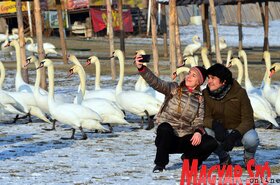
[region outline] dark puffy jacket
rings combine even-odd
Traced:
[[[192,91],[194,92],[189,92],[185,85],[185,82],[183,82],[179,85],[175,82],[167,82],[160,79],[153,74],[147,67],[143,67],[143,69],[139,71],[140,74],[146,81],[151,87],[165,95],[165,100],[161,107],[160,111],[157,115],[157,123],[160,124],[164,122],[168,122],[174,129],[177,136],[182,137],[188,134],[192,134],[196,131],[203,133],[204,103],[203,97],[201,92],[197,90]]]
[[[245,89],[244,89],[234,80],[232,87],[226,95],[222,100],[215,100],[210,97],[207,89],[203,90],[203,93],[205,101],[205,117],[204,121],[205,127],[212,128],[212,123],[213,119],[220,120],[226,129],[235,129],[239,131],[242,135],[254,127],[254,123],[253,110],[249,98]]]

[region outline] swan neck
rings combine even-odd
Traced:
[[[5,76],[5,70],[4,66],[2,62],[0,62],[0,74],[1,72],[0,79],[0,88],[1,90],[4,82]]]
[[[22,79],[21,70],[21,60],[20,51],[20,47],[18,42],[14,40],[13,43],[14,49],[15,47],[16,55],[16,70],[17,70],[16,75],[17,77],[15,78],[19,78]]]
[[[118,54],[117,56],[119,61],[120,71],[119,75],[119,79],[116,89],[116,94],[120,94],[118,93],[122,92],[122,87],[124,79],[124,58],[123,54]]]
[[[44,68],[40,68],[42,69],[37,69],[36,72],[36,78],[34,87],[35,91],[35,92],[39,92],[39,89],[41,77],[41,70],[44,70]],[[39,67],[39,61],[36,59],[34,62],[36,68]]]
[[[208,69],[210,66],[210,62],[208,58],[206,53],[204,52],[201,53],[203,63],[206,69]]]
[[[265,85],[266,85],[270,86],[271,82],[271,78],[269,78],[269,75],[271,66],[271,62],[270,57],[266,56],[264,59],[266,67],[266,71],[264,77]]]
[[[237,82],[240,84],[242,83],[243,73],[243,68],[242,64],[238,62],[237,64],[238,72]]]
[[[95,80],[95,90],[100,90],[101,89],[100,86],[100,61],[97,59],[96,58],[95,64],[96,72],[95,70],[96,75]]]
[[[82,97],[84,97],[86,89],[86,80],[84,71],[80,70],[79,69],[78,73],[80,80],[80,89],[82,93]]]
[[[54,68],[52,64],[49,66],[48,65],[48,70],[49,86],[49,90],[48,101],[50,105],[50,102],[54,102]]]

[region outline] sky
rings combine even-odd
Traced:
[[[108,134],[89,132],[87,134],[89,138],[86,140],[62,140],[61,137],[71,137],[70,125],[59,123],[57,125],[56,131],[46,131],[42,129],[52,126],[33,117],[33,123],[25,124],[24,120],[14,123],[10,123],[14,115],[8,114],[0,115],[0,167],[0,184],[11,185],[19,184],[24,185],[36,184],[71,185],[71,184],[80,185],[92,184],[97,185],[113,184],[120,185],[171,185],[179,184],[182,170],[182,162],[180,158],[181,154],[172,154],[166,171],[156,174],[152,173],[154,159],[156,148],[154,144],[155,134],[155,129],[147,131],[141,128],[141,118],[127,112],[127,119],[130,124],[125,126],[115,126],[112,133]],[[256,160],[258,164],[262,166],[268,161],[272,174],[272,179],[276,180],[280,178],[279,162],[280,156],[279,144],[280,133],[278,129],[274,129],[268,130],[260,127],[256,129],[260,138],[260,145],[256,154]],[[63,71],[56,71],[55,92],[66,95],[70,99],[74,98],[78,85],[78,77],[64,78],[68,74]],[[249,27],[244,29],[244,45],[249,47],[252,46],[262,46],[262,33],[263,27]],[[231,31],[238,28],[231,26],[219,26],[219,34],[225,38],[229,46],[237,46],[237,31]],[[202,37],[201,26],[187,26],[180,29],[182,42],[186,44],[190,42],[192,35],[197,34]],[[280,22],[275,21],[270,23],[270,44],[274,46],[279,46],[279,32]],[[242,147],[237,147],[230,153],[232,157],[232,161],[234,165],[243,165],[243,152]],[[13,91],[15,70],[7,70],[4,88]],[[133,90],[138,75],[125,77],[124,90]],[[109,76],[101,76],[102,88],[110,88],[115,87],[116,83],[111,81]],[[204,164],[209,168],[219,162],[218,157],[212,154]],[[243,168],[242,175],[242,180],[244,183],[248,176],[248,172]],[[149,42],[149,39],[136,39],[134,38],[127,41],[140,42]],[[88,74],[88,80],[93,82],[95,78]],[[30,78],[34,78],[35,72],[30,71]],[[81,138],[81,134],[77,129],[76,137]],[[264,122],[258,121],[259,124],[267,124]],[[92,85],[87,89],[93,89]],[[280,123],[279,117],[277,122]]]

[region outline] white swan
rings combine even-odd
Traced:
[[[259,94],[247,92],[249,98],[254,112],[254,117],[257,119],[267,120],[268,121],[277,127],[279,126],[276,120],[275,121],[276,115],[276,114],[269,103],[263,97],[258,95]],[[240,83],[242,80],[243,74],[242,69],[243,69],[241,61],[237,58],[233,58],[230,63],[229,65],[237,65],[238,69],[238,82]]]
[[[198,35],[194,35],[192,39],[193,43],[188,45],[184,48],[183,54],[184,58],[185,56],[189,56],[189,55],[193,56],[196,51],[199,50],[200,46],[201,48],[200,37]]]
[[[139,116],[143,116],[147,115],[149,120],[149,116],[157,114],[159,110],[162,103],[160,101],[144,92],[134,91],[122,91],[122,89],[124,78],[124,56],[122,51],[120,50],[115,50],[113,53],[113,57],[117,57],[119,60],[120,71],[120,75],[118,83],[116,89],[116,96],[117,102],[124,110],[132,113]],[[153,128],[153,124],[150,119],[149,121],[149,125],[147,129],[149,129]]]
[[[225,39],[222,37],[220,37],[219,40],[219,45],[220,51],[221,51],[227,47],[227,45]],[[215,48],[215,44],[214,43],[211,47],[211,52],[214,53],[216,52]]]
[[[0,102],[2,111],[5,111],[2,113],[10,113],[24,116],[26,115],[25,112],[28,112],[27,109],[26,105],[25,105],[20,102],[19,102],[16,100],[11,96],[10,96],[8,91],[6,91],[2,90],[2,86],[5,78],[5,68],[2,62],[0,61],[0,97]]]
[[[276,100],[279,87],[275,86],[271,86],[271,78],[269,76],[270,71],[271,67],[271,62],[270,53],[268,51],[264,51],[263,57],[266,64],[266,72],[264,78],[263,95],[271,104],[272,105],[275,107]]]
[[[63,123],[69,124],[75,128],[72,128],[72,134],[70,138],[68,139],[74,139],[75,132],[76,128],[79,128],[82,133],[82,139],[87,139],[87,137],[86,132],[85,134],[82,128],[102,130],[100,131],[107,130],[99,123],[103,121],[102,120],[98,114],[90,109],[81,105],[69,103],[59,103],[55,102],[54,97],[54,71],[53,62],[49,59],[45,59],[41,61],[39,68],[44,67],[48,67],[49,89],[48,101],[50,112],[53,118]]]
[[[33,93],[34,91],[34,86],[26,83],[23,79],[22,77],[21,70],[21,65],[22,65],[20,53],[20,47],[18,41],[14,40],[9,43],[9,44],[15,48],[16,54],[16,72],[15,81],[16,91],[19,92],[26,92]],[[40,92],[43,94],[47,94],[47,91],[41,88],[40,87]]]
[[[241,86],[243,75],[243,66],[239,58],[233,58],[229,60],[230,61],[226,63],[229,63],[225,66],[229,68],[235,65],[236,65],[238,69],[238,74],[237,81]]]
[[[83,97],[85,93],[86,87],[86,80],[84,71],[81,66],[75,65],[69,70],[71,76],[71,74],[78,73],[78,74],[80,78],[81,97],[81,101],[77,103],[82,105],[91,109],[99,114],[103,121],[102,123],[108,123],[111,125],[128,124],[128,122],[124,119],[125,115],[124,114],[118,106],[113,102],[106,99],[98,98],[87,99],[83,100]]]
[[[97,98],[104,98],[114,102],[116,102],[116,100],[115,89],[108,89],[110,88],[102,89],[100,87],[100,62],[97,56],[92,56],[88,58],[86,62],[86,66],[87,66],[93,63],[95,64],[96,71],[95,86],[95,90],[93,91],[86,91],[84,98],[84,99]]]
[[[184,59],[184,64],[182,65],[191,65],[189,66],[193,67],[198,65],[198,56],[196,55],[194,56],[185,56]]]
[[[248,93],[257,93],[258,95],[262,95],[262,94],[261,90],[256,88],[253,86],[249,77],[248,68],[247,54],[246,53],[244,50],[240,50],[238,53],[238,57],[243,59],[244,64],[245,80],[245,88]]]
[[[30,41],[30,44],[27,44],[25,46],[26,50],[27,50],[33,53],[38,53],[38,44],[36,43],[34,43],[33,39],[30,37],[29,37],[25,38],[25,40],[26,44],[29,41]],[[51,54],[57,54],[56,49],[55,51],[56,47],[53,44],[49,43],[43,43],[43,48],[46,55]]]
[[[14,105],[9,105],[8,110],[9,111],[12,113],[18,114],[21,115],[31,115],[35,116],[44,121],[48,123],[51,123],[45,116],[39,107],[38,109],[38,107],[33,94],[32,93],[24,92],[10,92],[2,90],[2,95],[3,101],[8,100],[8,96],[6,100],[4,97],[4,94],[6,94],[12,97],[12,99],[10,97],[9,101]],[[5,72],[4,66],[1,66],[1,79],[4,79],[4,77],[2,77],[2,72],[5,76]],[[18,116],[17,116],[14,121],[15,122],[18,118]],[[31,119],[28,120],[31,121]]]

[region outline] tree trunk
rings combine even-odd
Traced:
[[[237,17],[238,25],[239,41],[239,50],[242,50],[243,46],[242,40],[243,41],[242,25],[242,21],[241,6],[241,1],[238,2],[237,11]]]
[[[112,54],[114,51],[114,37],[112,21],[112,11],[111,4],[110,0],[106,0],[107,12],[107,21],[108,27],[107,25],[108,31],[107,31],[109,35],[110,54],[109,56],[112,56]],[[112,80],[115,80],[116,78],[116,69],[115,62],[114,58],[111,58],[111,72]]]
[[[263,51],[269,51],[269,43],[268,39],[269,27],[269,11],[268,4],[268,0],[266,0],[265,3],[265,18],[264,33],[264,46]]]
[[[177,59],[177,63],[178,65],[182,65],[183,63],[183,58],[181,48],[180,34],[179,30],[179,26],[177,13],[177,9],[176,8],[175,15],[175,35],[176,49]],[[182,72],[179,76],[180,81],[182,81],[184,79],[184,75]]]
[[[176,53],[175,46],[176,48],[175,32],[176,16],[175,18],[176,12],[175,14],[176,8],[176,0],[170,0],[169,3],[169,39],[170,45],[169,43],[170,59],[170,68],[171,72],[170,76],[172,79],[172,74],[176,69]]]
[[[208,5],[203,3],[201,6],[202,18],[203,40],[203,44],[206,48],[207,47],[209,54],[211,51],[211,37],[209,25],[209,13],[208,9],[209,7]],[[212,63],[212,56],[210,55],[208,56],[210,63]]]
[[[38,53],[39,61],[42,61],[45,57],[45,55],[43,47],[42,27],[42,20],[40,6],[40,1],[38,0],[34,0],[34,9],[35,19],[36,31],[36,35],[38,47]],[[44,68],[42,68],[38,70],[41,70],[41,79],[40,84],[43,89],[47,89],[46,78],[46,69]]]
[[[56,6],[58,18],[59,26],[59,31],[61,46],[62,51],[63,61],[66,65],[67,62],[67,57],[66,44],[64,34],[64,24],[62,15],[62,11],[61,2],[60,0],[56,0]]]
[[[223,63],[221,57],[219,45],[219,40],[218,31],[216,17],[216,13],[215,9],[214,0],[209,0],[211,13],[211,18],[213,27],[214,35],[215,45],[216,59],[217,63],[221,63],[221,64]]]
[[[119,19],[120,35],[120,48],[124,53],[125,55],[125,34],[123,22],[122,15],[123,15],[123,11],[122,7],[123,5],[122,0],[118,0],[118,11],[120,19]]]
[[[23,16],[22,15],[22,7],[21,0],[16,0],[17,19],[18,25],[18,30],[19,40],[21,61],[22,71],[23,80],[27,83],[29,83],[28,72],[27,68],[25,67],[23,67],[26,63],[25,45],[24,34]]]
[[[162,4],[161,8],[162,16],[161,20],[161,24],[163,35],[163,45],[164,57],[168,57],[168,50],[167,35],[167,30],[166,15],[166,8],[164,4]]]
[[[158,76],[160,75],[159,70],[159,59],[158,55],[157,40],[157,25],[156,21],[157,9],[157,5],[156,0],[151,0],[152,5],[151,8],[151,24],[152,42],[153,59],[154,71],[155,75]]]

